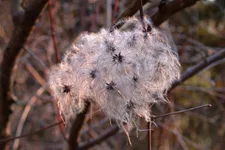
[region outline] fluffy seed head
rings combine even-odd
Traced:
[[[98,105],[109,118],[116,120],[121,127],[126,123],[128,127],[132,127],[134,122],[138,117],[142,117],[149,121],[151,116],[150,107],[153,103],[157,103],[165,100],[165,94],[173,82],[178,79],[180,74],[179,71],[180,66],[177,58],[177,54],[173,51],[166,36],[162,34],[159,30],[153,27],[149,22],[145,22],[147,26],[150,26],[150,32],[143,32],[141,22],[133,17],[123,21],[128,24],[120,30],[116,29],[112,31],[102,29],[97,33],[87,33],[81,34],[71,48],[66,53],[62,63],[54,67],[51,72],[49,78],[49,83],[54,95],[58,102],[60,110],[67,120],[74,114],[82,112],[85,100],[90,100]]]

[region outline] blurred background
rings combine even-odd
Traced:
[[[177,115],[157,119],[152,126],[152,150],[225,150],[225,57],[215,62],[168,93],[169,103],[161,103],[153,106],[152,111],[153,115],[158,115],[210,103],[214,107],[201,109]],[[49,7],[46,5],[33,28],[27,41],[17,59],[13,70],[11,88],[11,97],[15,102],[11,107],[12,111],[7,126],[7,133],[11,136],[17,136],[35,131],[58,122],[58,114],[55,101],[52,96],[47,86],[47,78],[50,67],[56,64],[53,40],[52,39],[51,24],[49,18]],[[169,18],[167,31],[171,33],[176,46],[182,68],[181,72],[185,72],[188,68],[197,64],[216,52],[225,49],[225,0],[204,0],[198,2],[194,5],[181,11]],[[131,0],[52,0],[52,14],[54,22],[55,37],[57,41],[57,45],[61,58],[66,50],[80,33],[85,32],[98,32],[100,28],[110,26],[130,4]],[[15,150],[58,150],[67,149],[68,145],[65,139],[71,134],[72,119],[71,122],[65,129],[65,138],[59,128],[59,125],[33,135],[12,141],[8,143],[6,149]],[[147,150],[147,123],[140,119],[140,125],[139,130],[134,129],[131,133],[131,138],[132,146],[129,145],[126,135],[121,131],[100,143],[93,146],[89,149],[96,150]],[[96,138],[107,130],[112,126],[109,119],[104,114],[100,112],[97,106],[92,105],[82,128],[78,141],[82,144]],[[2,62],[4,49],[10,43],[10,39],[16,34],[13,29],[16,28],[13,18],[13,1],[0,0],[0,63]],[[35,0],[22,0],[22,5],[25,9]],[[155,10],[145,8],[145,15],[151,16]],[[4,74],[1,69],[0,73]]]

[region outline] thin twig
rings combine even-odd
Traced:
[[[152,122],[150,121],[151,122],[147,122],[148,136],[148,143],[147,141],[148,145],[148,150],[151,150],[152,143],[151,138],[152,140],[152,133],[151,135],[152,130],[151,132],[152,127],[151,129]]]
[[[33,76],[36,80],[37,82],[43,86],[47,83],[46,82],[44,78],[37,72],[35,68],[33,68],[33,66],[27,63],[25,65],[27,69]],[[61,118],[61,114],[60,116],[59,110],[53,101],[52,100],[52,104],[55,109],[57,112],[57,117],[56,115],[57,120],[61,121],[62,120]],[[65,131],[65,129],[63,125],[60,125],[60,129],[61,133],[63,136],[64,140],[66,140]],[[51,94],[52,94],[50,90],[48,88],[47,91]]]
[[[41,64],[43,68],[47,68],[47,65],[36,55],[33,51],[29,49],[25,46],[22,48],[29,53],[33,58]]]
[[[203,105],[191,108],[183,110],[178,111],[165,114],[157,116],[154,116],[151,118],[156,119],[169,116],[172,115],[174,115],[184,113],[189,111],[193,111],[204,108],[205,107],[212,107],[212,105],[210,104],[207,104]]]
[[[32,107],[36,101],[38,96],[40,96],[44,93],[46,89],[46,85],[45,85],[41,87],[37,90],[37,91],[35,95],[31,97],[29,101],[24,109],[19,121],[16,132],[16,137],[20,136],[22,132],[24,125],[25,122]],[[11,149],[15,150],[18,149],[20,140],[19,139],[19,138],[15,140],[13,144],[13,148]]]
[[[111,136],[115,134],[119,131],[119,127],[116,125],[115,125],[112,127],[104,133],[97,138],[93,140],[91,140],[87,143],[86,143],[79,145],[78,149],[85,149],[93,146],[100,143]],[[153,117],[152,118],[152,119],[156,119],[169,116],[172,115],[178,114],[190,111],[194,111],[198,109],[200,109],[206,107],[211,107],[211,104],[206,104],[204,105],[203,105],[187,109],[170,113],[165,114]],[[37,131],[31,132],[33,133],[26,134],[19,136],[11,138],[6,139],[2,139],[1,138],[0,143],[4,142],[8,142],[16,139],[21,138],[32,135],[49,128],[53,127],[57,125],[59,125],[63,123],[63,121],[61,121],[54,124],[43,128]],[[80,120],[81,116],[86,114],[84,113],[87,112],[89,107],[89,103],[88,102],[86,109],[82,114],[75,119],[78,120],[81,122],[83,120]],[[80,123],[75,125],[77,126],[73,128],[75,128],[82,127],[79,125],[83,125]],[[70,134],[74,133],[76,137],[79,133],[70,132],[72,133]],[[148,128],[151,129],[151,127]],[[73,141],[72,141],[70,142],[75,142]]]
[[[111,26],[112,16],[112,0],[106,0],[106,12],[107,10],[106,15],[106,27],[110,27]]]
[[[55,53],[56,64],[57,63],[61,62],[60,61],[60,57],[57,45],[57,42],[55,34],[54,25],[54,21],[52,13],[52,0],[48,0],[49,8],[49,14],[51,29],[52,37]]]
[[[36,80],[40,85],[44,86],[46,83],[45,79],[42,77],[32,65],[28,63],[25,63],[25,66],[26,68],[29,72]]]
[[[51,29],[53,43],[54,47],[55,55],[56,63],[59,63],[61,59],[60,58],[60,57],[57,45],[57,41],[54,27],[55,23],[54,22],[52,11],[53,7],[52,9],[52,0],[48,0],[49,8],[49,14]],[[68,140],[66,138],[65,132],[65,129],[63,125],[60,125],[60,129],[62,136],[63,134],[64,140]],[[57,110],[57,118],[60,122],[62,120],[62,116],[60,115],[59,110],[60,109],[56,108],[54,109]],[[56,107],[58,106],[55,106],[53,103],[53,107]]]
[[[140,0],[140,10],[139,8],[141,22],[143,30],[143,32],[146,32],[145,23],[144,24],[144,19],[143,6],[142,8],[143,4],[142,0]]]
[[[183,150],[188,150],[188,148],[184,140],[182,135],[180,134],[182,133],[178,133],[180,132],[176,129],[173,129],[169,130],[171,129],[163,124],[161,124],[159,123],[160,126],[164,128],[168,131],[173,133],[177,138],[177,139]]]
[[[111,136],[115,135],[119,130],[119,127],[116,125],[115,125],[112,127],[104,133],[97,138],[90,141],[81,145],[79,145],[79,150],[87,149],[94,146],[94,145],[99,144]],[[200,109],[206,107],[211,107],[211,104],[205,104],[207,105],[203,105],[192,108],[179,111],[174,112],[161,115],[153,117],[151,118],[154,119],[158,119],[162,117],[166,117],[166,116],[178,114],[190,111],[194,111],[198,109]],[[150,124],[152,123],[148,123],[148,137],[151,137],[151,126]],[[149,141],[148,148],[148,150],[152,149],[151,148],[151,141]],[[151,140],[151,138],[148,139]]]
[[[119,0],[116,0],[114,7],[113,15],[112,20],[112,24],[114,24],[116,15],[117,13]]]
[[[36,131],[26,134],[19,136],[14,137],[12,138],[2,139],[1,138],[0,143],[4,143],[15,140],[16,139],[25,137],[33,135],[46,130],[47,129],[54,127],[63,123],[63,121],[59,121],[61,122],[58,122],[54,124],[48,126]]]

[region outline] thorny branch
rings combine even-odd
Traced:
[[[1,82],[0,89],[1,93],[0,94],[0,130],[1,138],[6,138],[7,136],[4,131],[9,118],[9,116],[11,113],[10,107],[13,102],[13,101],[9,95],[10,95],[10,88],[12,71],[15,63],[16,59],[25,43],[29,35],[36,20],[41,12],[47,1],[48,0],[39,0],[37,1],[33,1],[33,2],[25,11],[22,15],[23,16],[15,16],[13,17],[18,17],[20,21],[16,22],[14,22],[15,26],[12,37],[5,50],[3,56],[4,54],[3,59],[1,66],[1,70],[0,81]],[[5,145],[4,144],[0,144],[0,149],[4,149]]]

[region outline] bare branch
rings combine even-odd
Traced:
[[[116,21],[116,22],[120,20],[121,19],[132,16],[140,9],[140,0],[132,0],[131,4],[130,4],[126,10],[120,15]],[[144,5],[148,2],[149,2],[151,6],[150,8],[151,8],[155,7],[159,5],[161,0],[142,0],[142,5]]]
[[[82,150],[87,149],[94,146],[95,145],[99,144],[111,136],[115,135],[119,130],[119,127],[116,125],[115,125],[109,129],[104,133],[97,138],[89,141],[89,142],[79,145],[78,150]],[[193,111],[207,107],[211,107],[211,104],[207,104],[203,105],[187,109],[178,111],[165,114],[153,117],[151,118],[154,119],[158,119],[164,117],[166,117],[172,115],[179,114],[191,111]],[[151,137],[151,123],[148,123],[148,136]],[[151,141],[149,141],[148,149],[150,150],[151,148]],[[148,139],[151,140],[151,139],[152,138]]]
[[[55,55],[56,63],[59,63],[60,61],[60,57],[57,45],[57,40],[56,39],[54,25],[54,21],[52,11],[53,7],[52,9],[52,3],[53,5],[52,0],[48,0],[49,10],[49,15],[51,28],[52,38],[54,47]]]
[[[38,98],[38,96],[42,95],[45,91],[46,90],[46,86],[45,85],[41,87],[37,90],[35,95],[31,97],[29,101],[24,109],[19,121],[16,132],[16,136],[19,137],[17,136],[21,136],[22,131],[26,120],[30,111],[37,100]],[[14,141],[12,149],[14,150],[18,149],[20,141],[19,138]]]
[[[160,24],[166,20],[171,16],[176,13],[184,9],[193,5],[198,1],[200,0],[172,0],[174,1],[170,1],[161,7],[160,8],[158,12],[151,17],[152,21],[155,26],[159,26]]]
[[[70,136],[69,143],[71,149],[75,149],[82,150],[87,149],[94,146],[94,145],[99,144],[104,141],[108,138],[114,135],[119,131],[119,127],[116,125],[115,125],[106,131],[101,135],[97,138],[89,141],[89,142],[81,144],[78,146],[77,147],[77,142],[71,138],[73,135],[76,140],[78,136],[84,120],[80,120],[86,117],[82,116],[85,115],[87,113],[90,106],[90,104],[88,101],[87,104],[86,108],[83,113],[82,113],[76,118],[76,122],[79,124],[73,124],[72,131]],[[203,105],[195,107],[188,109],[183,110],[165,114],[153,117],[152,118],[152,119],[156,119],[182,113],[186,112],[193,111],[207,107],[211,107],[211,104],[207,104]],[[37,131],[35,131],[31,133],[6,139],[0,139],[0,143],[5,142],[13,141],[13,140],[29,136],[40,132],[55,126],[63,123],[63,121],[61,121],[54,124],[43,128]],[[151,127],[147,127],[150,129],[151,129]],[[149,123],[148,126],[150,125]]]
[[[95,146],[93,145],[99,144],[104,141],[108,138],[114,135],[119,131],[119,127],[116,125],[115,125],[106,131],[101,135],[95,139],[93,139],[86,143],[80,144],[78,150],[85,150],[89,148]]]
[[[182,83],[193,76],[194,75],[198,73],[213,63],[222,59],[225,58],[225,49],[220,51],[219,51],[215,53],[199,63],[192,67],[186,70],[187,71],[183,73],[181,77],[178,81],[174,82],[174,84],[172,85],[170,90],[174,88]]]
[[[203,105],[195,107],[188,109],[178,111],[165,114],[153,117],[151,118],[156,119],[169,116],[172,115],[174,115],[184,113],[189,111],[193,111],[207,107],[211,107],[211,104],[207,104]]]
[[[79,133],[83,125],[85,118],[86,115],[88,111],[90,106],[90,102],[86,101],[86,105],[83,112],[77,115],[75,121],[74,121],[71,129],[68,144],[69,142],[69,149],[72,150],[76,150],[78,148],[78,144],[77,140],[79,135]]]
[[[20,20],[21,20],[14,29],[12,37],[6,48],[4,52],[3,58],[4,58],[1,65],[1,69],[0,82],[1,82],[0,87],[0,92],[1,90],[0,97],[0,130],[1,138],[6,138],[7,136],[4,130],[8,121],[9,117],[11,113],[10,107],[13,102],[10,96],[10,86],[12,70],[15,63],[17,57],[25,43],[34,24],[39,15],[47,1],[48,0],[40,0],[36,1],[33,1],[33,5],[32,3],[26,10],[23,16]],[[4,149],[5,145],[4,143],[0,145],[0,149]]]

